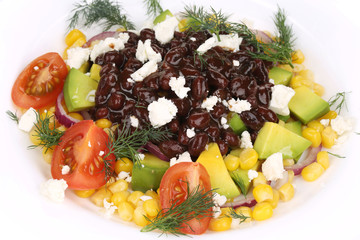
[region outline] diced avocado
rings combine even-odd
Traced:
[[[65,81],[63,90],[65,102],[69,112],[74,112],[79,111],[90,108],[95,106],[95,102],[90,99],[91,97],[95,98],[95,92],[99,83],[92,79],[77,69],[73,68],[69,72]]]
[[[324,100],[308,88],[304,86],[294,89],[295,90],[295,94],[290,101],[288,105],[291,113],[292,114],[303,123],[305,124],[326,114],[330,109],[329,103]]]
[[[153,24],[155,25],[166,20],[167,15],[168,16],[172,17],[174,15],[170,12],[171,11],[167,9],[167,10],[164,11],[154,19]]]
[[[289,130],[299,135],[300,136],[302,136],[302,123],[299,121],[295,121],[291,122],[285,123],[285,126],[284,127]]]
[[[230,174],[235,183],[237,184],[240,189],[242,194],[246,196],[251,186],[251,181],[249,181],[248,172],[250,170],[241,169],[239,168],[231,172],[230,173]],[[260,165],[260,161],[257,161],[257,164],[250,169],[252,170],[258,171]]]
[[[85,61],[87,62],[83,63],[79,69],[79,71],[81,71],[83,73],[87,73],[89,70],[90,66],[90,62],[89,61]]]
[[[226,196],[227,199],[232,198],[239,195],[241,193],[232,179],[226,167],[218,146],[216,143],[209,143],[207,150],[202,152],[197,160],[197,162],[201,163],[206,169],[210,177],[211,186],[218,194]]]
[[[259,155],[259,159],[265,159],[274,153],[280,152],[283,154],[283,158],[295,158],[305,150],[312,144],[310,141],[275,123],[270,122],[266,122],[259,132],[254,144],[254,148]]]
[[[93,64],[90,69],[90,78],[91,78],[97,81],[98,83],[100,80],[100,74],[101,66],[97,64]]]
[[[234,113],[230,113],[228,117],[229,121],[228,122],[230,127],[237,135],[241,135],[241,133],[247,129],[245,125],[241,119],[239,115],[240,114]]]
[[[278,119],[283,121],[286,122],[287,122],[290,117],[290,115],[285,116],[277,114]]]
[[[273,68],[269,70],[269,78],[274,80],[274,81],[277,86],[278,84],[287,85],[285,86],[289,85],[291,79],[293,74],[292,73],[292,72],[286,70],[278,67],[273,67]]]
[[[155,191],[158,189],[162,178],[164,174],[169,167],[169,162],[164,161],[151,154],[146,153],[144,159],[139,162],[134,164],[132,172],[132,179],[131,183],[133,191],[140,191],[145,192],[151,189]]]

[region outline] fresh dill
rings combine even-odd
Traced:
[[[53,147],[59,144],[61,136],[62,137],[64,133],[64,132],[59,130],[56,128],[55,117],[54,115],[48,115],[46,112],[45,116],[40,116],[39,112],[38,112],[34,110],[36,114],[36,118],[35,129],[34,137],[37,138],[38,142],[37,144],[31,145],[27,148],[32,149],[33,149],[37,147],[45,148],[45,152],[50,149],[53,149]]]
[[[332,107],[334,106],[336,112],[337,110],[339,115],[344,106],[346,109],[347,110],[346,94],[351,93],[349,92],[340,92],[338,93],[337,93],[328,100],[329,106]]]
[[[144,3],[146,7],[147,11],[147,15],[155,17],[163,12],[163,8],[161,7],[160,2],[159,0],[143,0]]]
[[[14,113],[9,110],[7,111],[6,112],[6,113],[11,120],[16,122],[18,125],[19,121],[19,118],[16,113],[17,112]]]
[[[72,12],[72,16],[68,19],[69,25],[68,30],[72,29],[79,25],[81,20],[84,20],[83,26],[87,28],[91,27],[95,23],[102,25],[104,31],[109,30],[112,26],[119,25],[123,26],[126,30],[135,28],[133,22],[129,21],[127,15],[123,14],[123,10],[120,4],[115,1],[109,0],[95,0],[90,3],[86,0],[82,0],[80,3],[76,3]]]
[[[239,224],[243,223],[245,221],[247,221],[245,220],[249,218],[249,217],[242,214],[243,213],[238,213],[232,208],[230,208],[229,216],[228,214],[227,216],[232,218],[235,219],[240,219],[240,220]]]
[[[248,191],[244,182],[244,180],[239,177],[238,176],[238,175],[232,173],[231,175],[233,178],[237,186],[239,186],[241,193],[245,196],[246,196]]]
[[[195,65],[197,58],[200,62],[201,66],[201,70],[203,70],[207,64],[207,63],[203,55],[203,53],[202,55],[199,51],[195,50],[194,53],[194,63]]]
[[[211,217],[212,213],[211,208],[215,206],[215,204],[213,201],[213,194],[212,190],[208,191],[205,191],[198,186],[190,191],[188,182],[187,187],[188,196],[183,202],[173,201],[168,209],[162,209],[153,220],[146,217],[150,223],[146,226],[141,229],[141,232],[148,232],[157,229],[161,231],[163,235],[164,234],[184,235],[180,230],[185,226],[187,222],[193,219],[201,219],[207,217]]]
[[[338,158],[345,158],[347,157],[336,154],[332,153],[328,151],[328,155],[329,154]]]

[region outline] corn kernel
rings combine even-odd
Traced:
[[[304,168],[301,173],[302,176],[305,181],[314,181],[320,177],[324,171],[324,169],[321,164],[318,163],[318,162],[314,162]]]
[[[337,113],[335,111],[331,110],[328,112],[328,113],[318,119],[319,121],[323,119],[331,119],[329,120],[334,119],[337,117]]]
[[[229,171],[233,171],[237,169],[239,167],[240,163],[239,157],[234,156],[234,155],[229,154],[225,157],[224,161],[226,166],[228,170]]]
[[[68,115],[73,118],[79,120],[84,120],[83,116],[81,114],[77,113],[69,113]]]
[[[122,27],[120,27],[115,30],[118,32],[122,32],[126,31],[126,28]]]
[[[279,188],[280,199],[283,201],[287,201],[291,200],[294,196],[295,191],[293,185],[291,183],[287,182]]]
[[[258,153],[252,148],[249,148],[245,149],[241,152],[239,157],[240,165],[241,169],[248,170],[250,169],[257,163],[258,159]]]
[[[81,31],[77,29],[74,29],[72,30],[67,34],[65,38],[65,42],[67,46],[72,46],[76,40],[80,38],[85,38],[86,40],[86,37]]]
[[[74,190],[74,193],[79,197],[83,198],[87,198],[91,196],[91,195],[95,193],[95,189],[90,189],[92,190]]]
[[[43,148],[42,151],[43,158],[45,161],[46,162],[50,164],[51,164],[52,159],[53,155],[53,151],[54,150],[50,149]]]
[[[98,190],[90,197],[90,200],[97,206],[101,207],[105,206],[103,204],[105,198],[109,203],[111,201],[112,193],[109,189],[103,188],[102,188]]]
[[[29,135],[30,137],[30,141],[31,141],[33,145],[40,145],[41,141],[39,137],[38,136],[38,135],[35,130],[35,128],[34,128],[30,131]]]
[[[106,128],[110,128],[112,125],[111,121],[107,119],[99,119],[95,122],[96,126],[97,126],[103,129]]]
[[[319,132],[313,128],[309,127],[302,131],[302,136],[312,142],[312,147],[316,148],[317,147],[321,144],[322,137],[321,136],[320,132]]]
[[[128,181],[127,183],[124,179],[120,179],[116,181],[108,186],[108,189],[113,193],[119,192],[122,191],[126,191],[128,188]]]
[[[274,210],[277,206],[280,198],[280,194],[278,190],[274,189],[273,190],[273,198],[272,200],[268,200],[265,202],[269,202],[271,205]]]
[[[159,204],[157,200],[155,199],[149,199],[143,202],[143,208],[148,216],[151,217],[155,217],[158,213],[160,210]]]
[[[270,218],[273,214],[273,210],[272,205],[268,202],[259,202],[261,203],[257,203],[254,208],[252,214],[253,219],[257,221],[262,221]]]
[[[258,176],[252,180],[253,182],[253,187],[255,187],[259,185],[266,184],[267,184],[267,180],[263,173],[262,172],[258,172]]]
[[[120,204],[121,202],[126,201],[127,201],[128,198],[130,194],[130,192],[125,190],[126,191],[123,191],[115,192],[112,196],[110,201],[116,206]]]
[[[117,205],[118,214],[122,220],[127,221],[131,221],[133,217],[134,213],[134,207],[129,202],[123,201]]]
[[[284,167],[291,166],[295,164],[295,163],[294,159],[283,159],[283,163]]]
[[[235,212],[240,215],[241,214],[246,217],[248,217],[243,221],[246,222],[251,222],[252,218],[252,212],[251,208],[243,206],[237,208],[236,207]]]
[[[147,190],[145,193],[145,195],[152,197],[152,198],[157,200],[158,202],[160,198],[159,197],[159,196],[155,191],[151,190]]]
[[[187,23],[188,19],[185,18],[183,19],[179,22],[178,27],[180,31],[180,32],[184,32],[187,28]]]
[[[149,221],[145,218],[146,214],[142,206],[139,206],[135,208],[133,216],[133,220],[137,226],[143,227],[149,224]]]
[[[128,172],[132,173],[133,163],[130,159],[126,158],[122,158],[117,161],[116,160],[115,166],[115,170],[116,174],[118,174],[122,171]]]
[[[295,73],[297,73],[304,70],[305,68],[306,67],[302,64],[298,64],[294,63],[293,66],[294,66],[293,71]]]
[[[261,202],[274,199],[273,198],[273,191],[271,186],[266,184],[262,184],[255,187],[254,186],[253,193],[254,197],[257,202]]]
[[[229,217],[224,215],[221,215],[221,216],[217,218],[213,218],[210,220],[209,229],[213,231],[225,231],[231,228],[232,218]]]
[[[307,69],[305,69],[300,71],[299,70],[298,75],[306,79],[308,79],[312,81],[314,81],[314,74],[311,70]]]
[[[288,64],[283,64],[285,65],[278,65],[278,67],[288,71],[291,72],[293,72],[293,68]]]
[[[295,63],[300,64],[304,62],[305,58],[305,57],[301,50],[297,50],[293,52],[292,55],[292,62]]]
[[[307,126],[316,130],[320,133],[324,130],[324,126],[320,123],[321,122],[317,120],[314,120],[310,121],[307,125]]]
[[[132,204],[133,204],[134,207],[137,206],[138,202],[142,199],[139,198],[141,197],[145,194],[140,191],[135,191],[131,193],[128,198],[128,202]]]
[[[335,141],[337,138],[338,137],[336,132],[329,126],[322,131],[321,135],[322,143],[323,147],[328,148],[328,149],[332,147],[335,143]]]
[[[326,170],[329,166],[330,165],[328,152],[324,151],[320,151],[317,155],[317,162]]]
[[[313,88],[314,93],[321,97],[322,96],[324,95],[325,90],[323,86],[317,83],[314,83]]]

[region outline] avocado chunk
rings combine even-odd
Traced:
[[[273,68],[269,70],[269,78],[274,80],[274,82],[276,85],[281,84],[286,86],[289,85],[291,79],[293,74],[292,73],[292,72],[286,70],[278,67],[273,67]]]
[[[155,25],[166,20],[167,15],[168,16],[172,17],[174,15],[169,11],[171,10],[166,9],[168,10],[166,10],[161,13],[154,19],[153,24]]]
[[[285,115],[287,116],[277,114],[278,119],[283,121],[286,122],[287,122],[290,117],[290,115]]]
[[[312,143],[308,140],[289,130],[275,123],[270,122],[266,122],[259,132],[254,144],[254,148],[259,155],[259,159],[265,159],[274,153],[280,152],[283,154],[283,158],[295,158],[308,148]]]
[[[97,90],[98,83],[77,69],[73,68],[69,72],[65,81],[63,90],[65,102],[69,112],[75,112],[90,108],[96,105],[94,100],[96,88]]]
[[[230,175],[234,181],[240,189],[242,194],[246,196],[251,186],[251,182],[248,176],[248,170],[237,168],[239,169],[233,170],[235,171],[230,172]],[[258,170],[260,165],[260,161],[259,161],[250,169],[256,171]]]
[[[291,113],[293,115],[298,119],[304,124],[305,124],[326,114],[330,109],[329,103],[324,100],[313,92],[308,88],[304,86],[294,89],[295,94],[290,101],[288,105]]]
[[[169,167],[169,162],[164,161],[151,154],[146,153],[144,159],[134,164],[132,172],[132,180],[131,184],[134,191],[140,191],[145,192],[151,189],[155,191],[158,189],[162,178],[164,174]]]
[[[228,119],[231,119],[228,122],[230,127],[237,135],[241,135],[241,133],[247,129],[245,125],[241,119],[239,115],[240,114],[234,113],[233,112],[228,115]]]
[[[289,130],[299,135],[300,136],[302,136],[302,125],[300,121],[293,121],[295,122],[291,122],[285,123],[285,126],[284,127]]]
[[[229,199],[240,195],[240,192],[236,185],[232,179],[226,167],[218,146],[216,143],[209,143],[207,150],[202,152],[197,160],[197,162],[201,163],[206,169],[210,177],[211,186],[218,194],[226,196]]]

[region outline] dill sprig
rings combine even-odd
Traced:
[[[124,11],[119,3],[115,1],[109,0],[95,0],[89,3],[85,0],[81,0],[83,1],[75,4],[72,12],[72,16],[68,19],[69,23],[69,30],[76,27],[79,23],[82,17],[85,22],[81,25],[87,28],[91,27],[93,24],[97,23],[102,25],[104,31],[109,30],[112,26],[116,25],[120,25],[127,29],[134,29],[134,24],[130,21],[126,15],[122,13]]]
[[[336,112],[337,110],[339,115],[344,106],[346,109],[347,110],[346,94],[351,93],[349,92],[340,92],[338,93],[337,93],[328,100],[329,105],[330,107],[335,106],[335,110]]]
[[[345,156],[337,155],[339,154],[332,153],[328,151],[327,150],[328,154],[329,154],[338,158],[347,158]]]
[[[249,217],[242,214],[243,213],[238,213],[232,208],[230,208],[230,210],[229,215],[226,216],[236,219],[240,219],[240,220],[239,224],[243,223],[245,221],[247,221],[245,220],[249,218]]]
[[[195,50],[194,53],[194,64],[196,63],[196,59],[199,59],[201,66],[201,70],[203,70],[207,65],[207,63],[203,55],[203,53],[202,55],[199,51]]]
[[[163,12],[163,9],[160,4],[160,1],[156,0],[143,0],[144,3],[146,7],[147,11],[147,15],[155,17]]]
[[[193,219],[197,219],[199,220],[206,217],[210,217],[212,214],[211,208],[215,206],[215,204],[213,201],[213,194],[212,190],[209,191],[205,191],[198,186],[190,191],[188,181],[187,186],[188,197],[181,203],[178,202],[178,200],[172,202],[170,208],[161,210],[154,219],[150,219],[146,217],[150,223],[146,226],[141,229],[141,232],[148,232],[157,229],[166,234],[168,233],[176,235],[184,235],[181,230],[187,222]]]
[[[58,145],[60,141],[60,138],[63,136],[64,132],[59,130],[56,128],[55,117],[54,115],[48,115],[48,113],[45,114],[45,116],[40,116],[40,113],[34,110],[36,114],[35,132],[34,135],[39,141],[39,143],[32,145],[31,145],[27,148],[32,149],[33,149],[37,147],[45,148],[45,153],[48,149],[52,150],[54,146]]]
[[[18,125],[19,121],[19,118],[16,113],[17,112],[14,113],[9,110],[7,111],[6,112],[6,113],[11,120],[16,122]]]

